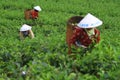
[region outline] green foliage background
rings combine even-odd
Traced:
[[[120,15],[119,10],[120,12],[120,0],[1,0],[0,3],[0,59],[0,80],[119,80],[120,68],[120,26],[120,18],[119,20]],[[67,45],[65,41],[66,37],[66,23],[69,18],[73,16],[80,15],[84,17],[87,13],[90,13],[94,15],[103,21],[103,25],[97,28],[101,31],[101,42],[95,46],[97,47],[90,52],[86,52],[88,53],[84,56],[82,56],[79,54],[76,54],[76,59],[74,59],[70,58],[67,54]],[[19,38],[19,31],[20,27],[25,23],[28,24],[32,26],[32,29],[35,35],[35,38],[33,39],[26,38],[24,41],[20,41]],[[41,6],[42,10],[39,14],[39,19],[35,21],[30,20],[26,21],[24,18],[24,10],[33,8],[33,6],[35,6],[37,5]],[[79,49],[75,51],[79,52],[82,49]],[[21,74],[24,70],[26,74]]]

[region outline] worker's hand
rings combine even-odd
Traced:
[[[95,37],[96,36],[93,35],[89,36],[89,40],[90,38],[91,40],[95,38]]]
[[[93,35],[89,37],[92,41],[93,43],[96,42],[96,39],[94,35]]]

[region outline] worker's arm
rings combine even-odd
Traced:
[[[21,40],[25,39],[24,38],[24,37],[21,31],[20,30],[19,35]]]
[[[31,29],[30,31],[29,29],[29,36],[32,38],[34,38],[34,34]]]

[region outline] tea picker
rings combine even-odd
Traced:
[[[34,34],[31,29],[32,27],[26,24],[23,24],[21,28],[20,29],[19,35],[21,40],[22,40],[27,37],[34,38]]]
[[[39,12],[41,11],[41,7],[40,6],[37,6],[33,7],[33,9],[28,9],[24,11],[25,18],[26,20],[30,19],[34,19],[33,20],[38,18],[39,16]]]
[[[68,54],[71,54],[72,52],[71,47],[74,46],[77,48],[81,47],[82,48],[87,49],[90,45],[94,44],[99,43],[100,39],[100,32],[96,27],[100,26],[101,24],[102,26],[102,21],[97,18],[91,14],[89,13],[75,25],[73,25],[74,27],[73,28],[72,33],[68,40],[67,40],[69,51],[68,49]],[[67,34],[69,34],[68,32]]]

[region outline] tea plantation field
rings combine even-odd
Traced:
[[[0,80],[120,80],[120,24],[120,0],[0,0]],[[75,50],[77,54],[75,59],[71,58],[67,53],[68,49],[66,42],[66,24],[68,19],[73,16],[83,16],[83,17],[88,13],[90,13],[97,17],[103,21],[103,25],[97,28],[100,30],[101,34],[101,39],[100,43],[95,46],[95,48],[85,54],[79,49]],[[25,40],[21,41],[19,38],[19,31],[20,27],[24,24],[27,24],[31,26],[33,31],[35,35],[35,39],[26,38]],[[39,19],[32,21],[34,20],[25,20],[24,17],[24,10],[26,9],[30,9],[38,5],[40,6],[42,10],[39,14]]]

